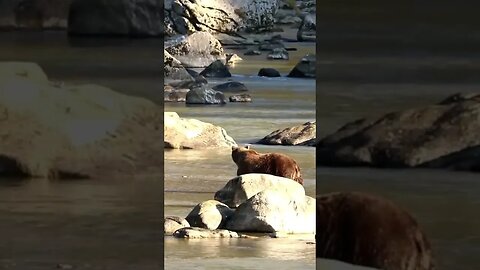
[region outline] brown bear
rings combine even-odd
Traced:
[[[424,233],[411,215],[388,200],[357,192],[350,192],[346,193],[334,193],[317,196],[316,257],[337,260],[357,265],[387,270],[434,270],[434,263],[432,257],[430,245]]]
[[[294,159],[284,154],[276,153],[268,153],[262,154],[250,149],[249,144],[244,147],[232,147],[232,159],[238,166],[237,175],[240,175],[250,173],[264,173],[282,177],[289,178],[303,185],[303,181],[299,167]]]

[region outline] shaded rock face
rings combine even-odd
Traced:
[[[9,29],[66,29],[69,7],[72,0],[2,0],[0,3],[0,29],[4,28]]]
[[[249,31],[258,31],[271,29],[273,27],[274,15],[278,7],[277,1],[261,0],[242,0],[238,1],[226,0],[211,1],[207,0],[187,1],[189,0],[165,0],[164,22],[165,32],[167,36],[173,36],[177,34],[190,34],[196,31],[206,31],[214,33],[225,33],[229,34],[234,33],[242,29]]]
[[[162,1],[154,0],[73,0],[69,10],[68,30],[69,34],[80,35],[124,35],[137,37],[150,36],[158,36],[162,35],[163,9]]]
[[[249,147],[236,147],[232,147],[232,159],[236,164],[238,168],[237,171],[237,175],[240,175],[250,173],[264,173],[291,179],[303,185],[303,177],[302,179],[300,168],[294,159],[284,154],[278,153],[268,153],[262,154],[257,152]]]
[[[259,144],[276,145],[300,145],[315,139],[316,137],[316,122],[314,121],[312,122],[308,122],[298,126],[282,129],[277,130],[263,138],[258,142]]]
[[[4,63],[0,64],[0,106],[1,116],[0,127],[2,139],[0,143],[0,155],[5,162],[0,167],[12,167],[11,164],[18,164],[21,173],[33,177],[70,178],[99,178],[120,175],[125,177],[162,164],[157,154],[164,146],[157,139],[161,136],[162,110],[150,101],[120,94],[104,87],[94,85],[64,86],[55,85],[47,80],[46,76],[38,66],[30,63]]]
[[[433,270],[434,266],[431,249],[428,239],[415,220],[411,215],[391,202],[384,199],[361,193],[334,193],[322,195],[317,197],[316,257],[343,261],[353,264],[388,270]]]
[[[210,230],[214,230],[222,227],[225,223],[228,218],[233,214],[234,210],[229,208],[228,206],[220,202],[213,200],[210,200],[203,202],[194,207],[192,211],[187,215],[186,219],[191,226],[194,227],[205,228]]]
[[[370,120],[362,119],[346,125],[333,134],[321,140],[317,146],[317,163],[326,165],[343,166],[407,167],[425,166],[430,167],[439,167],[476,168],[475,150],[480,144],[478,133],[480,129],[480,99],[475,94],[470,97],[450,97],[439,104],[387,114],[377,119]]]
[[[238,207],[233,215],[226,223],[226,229],[236,231],[274,233],[272,232],[295,233],[315,233],[315,199],[304,195],[298,196],[293,196],[290,192],[282,190],[277,190],[273,188],[267,188],[252,197]]]
[[[239,95],[234,95],[229,97],[229,101],[232,102],[252,102],[252,99],[250,95],[248,94],[241,94]]]
[[[288,77],[305,78],[315,78],[316,76],[316,59],[315,55],[305,55],[301,60],[292,70],[288,75]]]
[[[258,75],[258,76],[271,77],[281,77],[281,74],[276,69],[270,68],[263,68],[259,70]]]
[[[316,41],[316,17],[314,14],[310,14],[303,17],[302,22],[297,33],[297,40],[301,42],[302,41],[309,41],[313,42]]]
[[[223,128],[194,119],[190,119],[180,118],[176,112],[164,112],[164,144],[165,148],[182,149],[192,149],[216,147],[229,147],[236,146],[235,142],[226,132]]]
[[[273,188],[278,191],[279,190],[290,193],[293,196],[300,197],[306,194],[303,187],[297,183],[289,179],[268,174],[254,173],[249,173],[238,176],[228,181],[224,187],[215,193],[214,198],[232,208],[236,208],[243,203],[256,194],[268,188]]]
[[[205,68],[200,74],[201,75],[207,78],[221,78],[230,77],[232,76],[227,67],[219,60],[217,60]]]
[[[225,96],[222,92],[216,91],[212,89],[204,87],[198,87],[190,90],[186,95],[186,103],[189,104],[199,104],[208,105],[225,104],[226,100]]]
[[[217,60],[221,59],[225,60],[226,56],[224,52],[222,44],[211,34],[207,32],[196,32],[188,36],[182,36],[171,39],[166,43],[165,50],[181,62],[183,66],[192,67],[205,67]]]

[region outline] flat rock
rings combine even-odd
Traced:
[[[300,145],[312,140],[315,140],[316,136],[316,122],[314,121],[312,122],[307,122],[301,125],[277,130],[271,133],[257,142],[258,144],[277,145]]]

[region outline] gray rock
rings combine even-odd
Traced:
[[[480,144],[478,133],[480,129],[480,95],[460,96],[456,95],[446,99],[438,104],[391,113],[385,115],[377,119],[362,119],[346,125],[333,134],[322,139],[317,146],[317,164],[344,166],[358,165],[380,167],[413,167],[422,166],[440,168],[452,168],[474,170],[478,167],[477,155]]]
[[[164,234],[167,235],[173,235],[173,233],[179,229],[187,227],[190,227],[190,225],[187,220],[184,219],[176,216],[166,216],[164,222]]]
[[[242,235],[232,231],[219,229],[215,230],[210,230],[202,228],[192,227],[188,227],[190,228],[182,228],[176,231],[173,235],[174,237],[179,238],[197,239],[208,238],[242,238],[245,236],[242,236]]]
[[[195,80],[193,78],[186,69],[182,66],[181,62],[171,55],[165,50],[164,51],[164,78],[168,80],[177,80],[188,81],[192,82]]]
[[[198,87],[190,90],[186,95],[186,103],[189,104],[201,104],[208,105],[225,104],[226,100],[225,96],[222,92],[218,91],[205,87]]]
[[[308,14],[303,17],[302,22],[297,33],[297,40],[301,42],[304,41],[312,41],[312,42],[316,41],[316,18],[315,14]]]
[[[234,210],[231,209],[226,205],[220,202],[213,200],[208,200],[197,205],[193,208],[191,212],[187,215],[186,219],[191,226],[194,227],[205,228],[211,230],[222,228],[228,218],[233,214]]]
[[[211,78],[212,77],[216,78],[220,78],[231,77],[232,76],[227,67],[219,60],[217,60],[205,68],[200,74],[201,75],[207,78]]]
[[[292,70],[288,75],[288,77],[305,78],[315,78],[316,76],[316,59],[315,55],[313,55],[309,54],[309,55],[304,56],[300,61]]]
[[[275,48],[267,55],[267,59],[276,60],[287,60],[289,59],[289,55],[288,51],[284,48]]]
[[[69,34],[78,35],[122,35],[138,37],[151,36],[159,36],[162,34],[163,8],[162,1],[154,0],[73,0],[70,9],[68,19],[68,30]]]
[[[238,95],[233,95],[229,97],[229,101],[232,102],[252,102],[252,99],[250,95],[248,94],[240,94]]]
[[[281,74],[276,69],[270,68],[263,68],[259,70],[258,75],[258,76],[271,77],[281,77]]]
[[[248,91],[248,90],[244,84],[239,82],[233,81],[229,82],[228,82],[212,87],[213,90],[222,92],[227,93],[235,93]]]
[[[188,36],[178,36],[173,39],[169,39],[165,44],[165,50],[169,52],[170,54],[181,62],[183,66],[192,67],[204,67],[217,60],[225,60],[226,56],[222,44],[211,34],[207,32],[196,32]]]
[[[315,140],[316,136],[316,122],[314,121],[312,122],[307,122],[301,125],[277,130],[271,133],[257,142],[258,144],[277,145],[300,145],[309,141]]]

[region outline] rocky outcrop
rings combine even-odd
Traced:
[[[165,42],[165,50],[181,62],[184,67],[205,67],[217,60],[221,60],[225,61],[226,57],[221,43],[211,34],[207,32],[196,32],[188,36],[182,36],[176,37]]]
[[[2,0],[0,3],[0,29],[8,29],[12,30],[17,29],[28,29],[32,30],[51,29],[67,29],[67,19],[71,0]]]
[[[229,208],[228,206],[220,202],[213,200],[209,200],[204,202],[203,202],[194,207],[192,211],[187,215],[186,219],[191,226],[194,227],[205,228],[211,230],[215,230],[222,227],[228,218],[233,214],[234,210]]]
[[[191,149],[215,147],[226,147],[230,148],[236,145],[235,141],[229,136],[223,128],[194,119],[190,119],[180,118],[178,114],[174,112],[164,112],[164,142],[165,148],[184,149]]]
[[[178,34],[190,34],[196,31],[205,31],[215,33],[222,33],[233,34],[240,30],[255,31],[259,31],[271,29],[274,23],[274,15],[278,7],[278,1],[262,0],[242,0],[238,1],[226,0],[211,1],[207,0],[198,0],[193,2],[186,0],[165,0],[164,26],[166,35],[171,36]]]
[[[288,77],[305,78],[315,78],[316,76],[316,59],[315,55],[305,55],[300,61],[292,70],[288,75]]]
[[[301,145],[312,140],[315,140],[316,136],[316,122],[314,121],[312,122],[307,122],[301,125],[277,130],[271,133],[257,142],[258,144],[277,145]]]
[[[162,34],[163,8],[163,1],[152,0],[73,0],[69,10],[68,23],[68,33],[74,35],[117,35],[138,37],[151,36],[159,36]]]
[[[1,62],[0,67],[0,135],[2,139],[0,143],[1,169],[11,175],[18,175],[30,177],[69,178],[96,178],[118,176],[130,176],[144,170],[161,165],[163,161],[158,158],[158,152],[163,150],[163,145],[157,141],[161,135],[162,109],[150,101],[117,93],[107,88],[95,85],[60,85],[49,82],[39,67],[31,63],[9,63]]]
[[[340,166],[409,167],[415,167],[422,166],[440,168],[445,167],[463,169],[473,169],[478,168],[477,150],[480,145],[480,138],[478,134],[480,127],[480,95],[455,95],[437,104],[420,108],[416,108],[387,114],[377,119],[362,119],[346,125],[333,134],[321,140],[317,147],[317,164]]]

